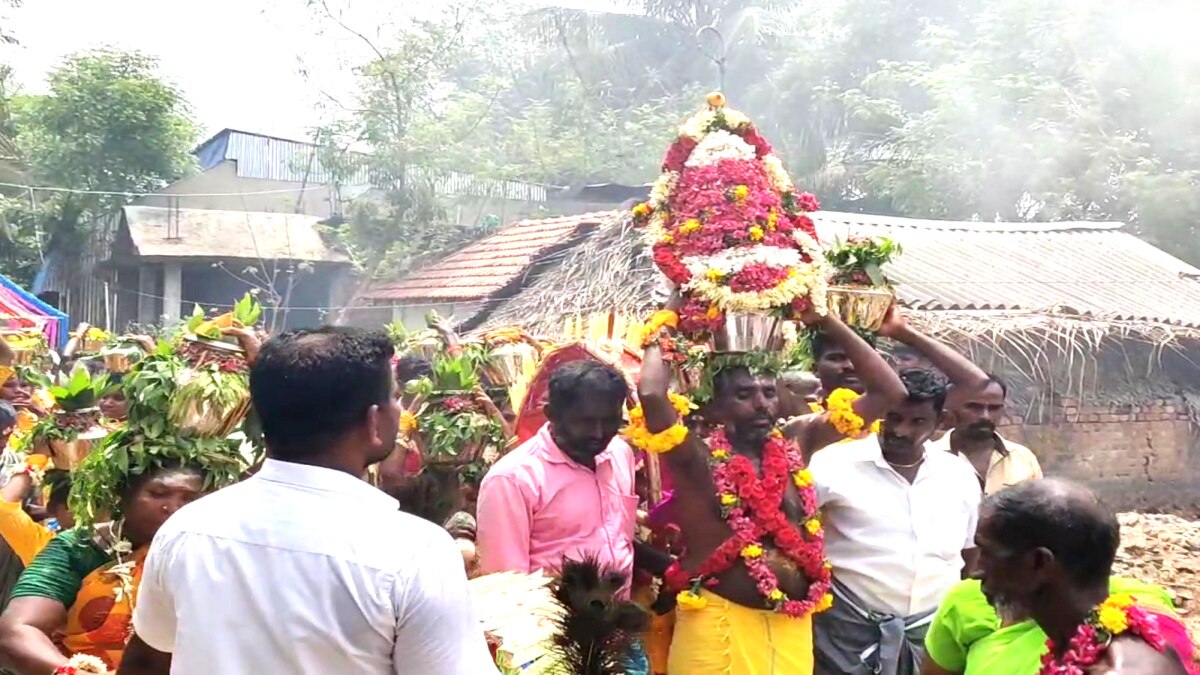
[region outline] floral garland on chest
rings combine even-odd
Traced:
[[[1048,639],[1046,645],[1047,651],[1043,656],[1039,675],[1086,675],[1091,667],[1100,662],[1114,638],[1127,633],[1135,635],[1160,652],[1167,650],[1167,642],[1159,629],[1156,616],[1136,606],[1134,597],[1129,595],[1113,595],[1094,609],[1076,631],[1068,643],[1066,652],[1061,656],[1056,655],[1057,650],[1053,639]]]
[[[772,431],[762,448],[761,477],[750,459],[734,452],[724,429],[717,429],[708,438],[709,462],[723,517],[733,533],[697,569],[684,571],[676,562],[665,576],[666,587],[677,592],[678,605],[684,609],[700,609],[707,603],[699,594],[700,588],[714,585],[717,577],[743,561],[759,592],[774,611],[796,618],[823,611],[831,606],[831,570],[824,557],[823,536],[812,477],[797,449],[777,430]],[[805,599],[791,598],[779,586],[777,577],[767,561],[768,538],[780,553],[806,575],[810,585]],[[790,521],[782,508],[789,482],[798,490],[803,510],[801,527]]]

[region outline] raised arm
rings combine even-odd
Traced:
[[[903,343],[915,350],[929,360],[932,365],[946,375],[950,382],[969,391],[982,386],[987,382],[988,375],[968,359],[949,346],[922,333],[911,327],[903,318],[897,306],[892,305],[878,334]]]
[[[814,327],[821,330],[844,350],[864,385],[865,392],[852,403],[855,414],[862,418],[865,426],[885,416],[890,409],[904,400],[907,395],[905,387],[887,361],[871,346],[835,316],[827,315],[809,323]],[[837,429],[828,412],[803,418],[788,433],[799,440],[803,451],[808,456],[820,449],[843,439],[845,435]]]

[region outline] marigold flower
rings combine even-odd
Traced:
[[[1111,635],[1118,635],[1126,631],[1129,626],[1127,613],[1125,609],[1105,603],[1098,609],[1097,618],[1099,623],[1102,628]]]
[[[805,523],[805,527],[809,534],[815,536],[821,532],[821,523],[819,519],[814,517],[810,519]]]
[[[742,557],[749,559],[757,558],[763,555],[763,551],[762,547],[756,544],[750,544],[743,548],[741,552]]]
[[[803,469],[793,473],[793,480],[796,487],[802,489],[810,487],[813,485],[813,478],[811,472],[807,469]]]
[[[651,207],[645,203],[640,203],[633,207],[632,212],[634,216],[640,217],[644,217],[649,215],[652,211]]]
[[[775,602],[781,601],[785,598],[785,594],[779,589],[775,588],[768,593],[767,597],[770,601]]]
[[[762,228],[757,226],[751,226],[748,231],[749,236],[751,240],[756,241],[761,241],[764,235],[764,232]]]
[[[833,595],[829,593],[825,593],[815,607],[814,612],[818,613],[826,611],[832,607],[834,600]]]
[[[704,609],[707,605],[707,600],[703,597],[689,590],[685,590],[677,594],[676,601],[679,608],[683,610],[695,610]]]
[[[748,187],[744,185],[739,185],[734,188],[732,192],[735,200],[741,201],[746,199],[749,195],[750,191]]]
[[[722,449],[718,449],[711,452],[711,457],[716,460],[724,460],[728,459],[729,455],[727,451]]]
[[[700,230],[702,226],[698,219],[689,219],[682,224],[679,228],[679,234],[688,234]]]
[[[722,493],[720,496],[720,502],[722,506],[735,506],[738,502],[738,498],[736,495],[729,493]]]
[[[725,277],[724,272],[718,269],[708,269],[705,275],[710,281],[714,282],[719,282]]]
[[[401,412],[399,426],[399,430],[403,435],[408,436],[419,429],[419,425],[418,418],[411,412],[406,410]]]

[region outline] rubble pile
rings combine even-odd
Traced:
[[[1195,640],[1200,640],[1200,520],[1190,520],[1173,515],[1128,512],[1119,514],[1121,529],[1121,544],[1117,557],[1114,574],[1156,584],[1168,589],[1172,592],[1179,612],[1189,626]]]

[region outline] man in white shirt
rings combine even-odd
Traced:
[[[939,422],[946,397],[946,382],[940,375],[920,368],[900,371],[909,397],[885,416],[880,434],[815,453],[810,466],[822,511],[826,554],[834,570],[834,608],[815,617],[816,674],[875,673],[914,675],[919,671],[923,636],[944,593],[961,579],[965,563],[973,565],[975,532],[981,495],[968,464],[945,452],[926,452],[925,443]]]
[[[472,675],[497,672],[473,610],[461,557],[449,535],[436,525],[399,511],[397,502],[361,480],[365,467],[386,457],[394,446],[400,415],[390,363],[393,349],[383,334],[324,328],[280,335],[266,342],[251,370],[250,383],[254,406],[261,420],[269,457],[256,476],[184,507],[159,530],[145,564],[133,619],[135,631],[119,671],[123,675],[258,675],[262,673]]]

